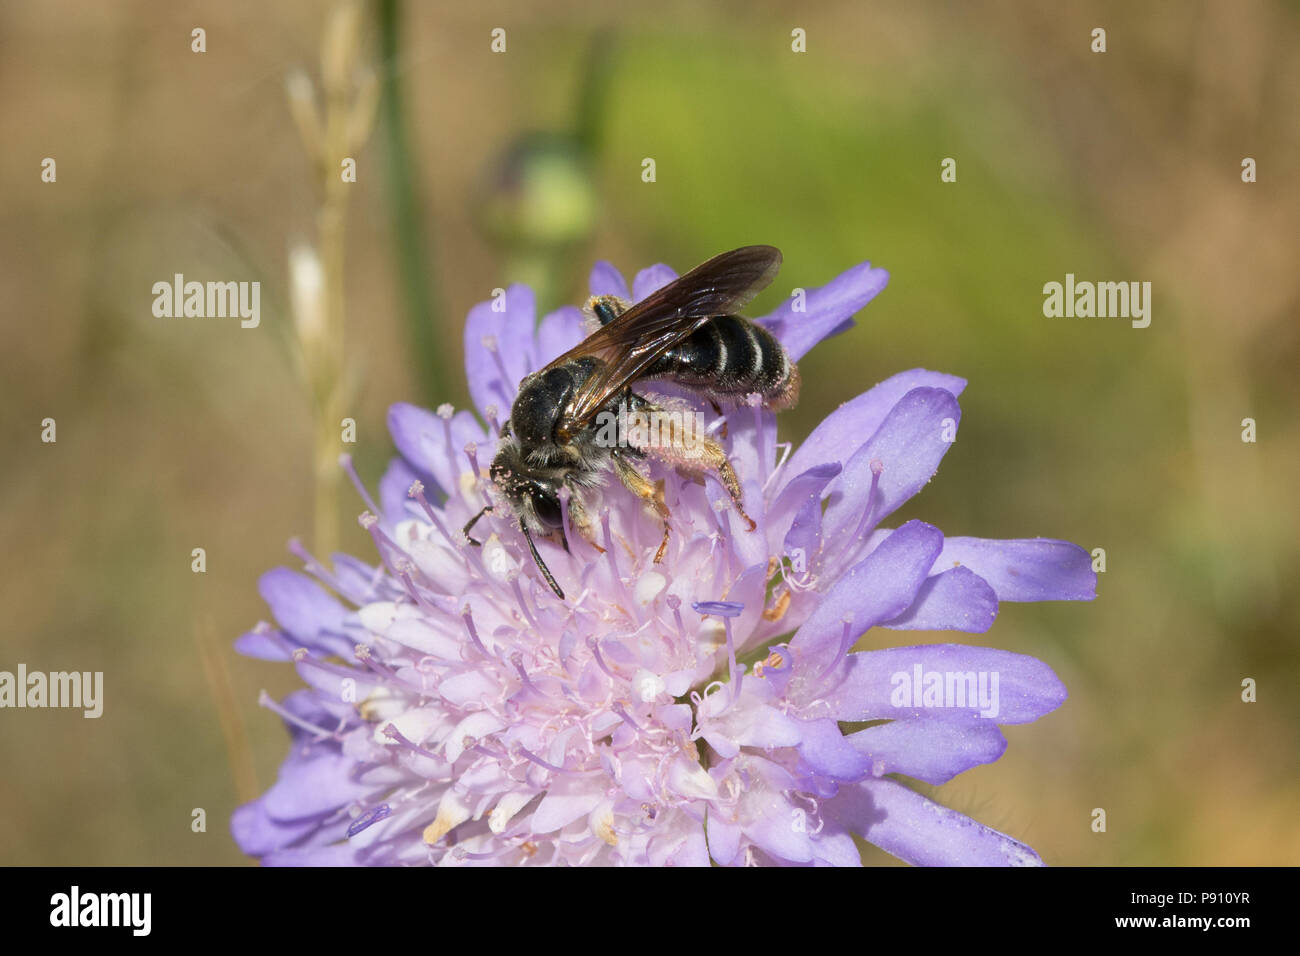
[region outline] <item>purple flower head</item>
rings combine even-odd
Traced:
[[[655,463],[674,532],[659,563],[662,523],[615,481],[588,493],[595,541],[568,531],[569,550],[540,538],[536,545],[568,598],[560,601],[541,577],[518,526],[498,509],[475,524],[476,548],[459,529],[494,499],[487,469],[520,380],[572,346],[585,334],[580,311],[563,307],[536,324],[531,290],[512,285],[500,305],[481,303],[468,314],[464,348],[476,412],[394,405],[388,421],[398,451],[362,521],[375,542],[377,565],[336,554],[329,568],[293,544],[307,571],[272,570],[259,583],[278,626],[260,625],[236,643],[244,654],[292,663],[309,688],[270,705],[283,717],[293,741],[276,785],[234,814],[232,831],[243,850],[269,864],[407,864],[860,865],[853,834],[916,864],[1038,864],[1031,848],[916,794],[897,775],[936,784],[1000,756],[1007,745],[998,725],[1029,722],[1059,706],[1067,692],[1048,666],[1030,657],[958,643],[851,652],[870,628],[985,632],[1003,601],[1088,600],[1096,580],[1084,550],[1062,541],[949,538],[921,520],[890,528],[888,518],[931,479],[959,427],[961,379],[921,369],[900,373],[839,407],[797,449],[778,443],[773,413],[753,403],[728,411],[722,442],[739,479],[752,532],[717,481],[697,482]],[[807,294],[800,313],[791,301],[760,321],[797,360],[821,339],[844,330],[888,278],[865,263]],[[599,262],[591,274],[591,292],[640,300],[675,276],[662,264],[637,274],[631,292],[613,266]],[[845,734],[846,721],[869,725]]]

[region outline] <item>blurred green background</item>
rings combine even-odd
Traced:
[[[682,270],[735,245],[770,242],[785,251],[785,268],[752,315],[867,258],[893,274],[855,329],[805,358],[802,405],[784,417],[784,435],[798,438],[838,404],[899,370],[922,366],[968,377],[961,434],[933,483],[905,509],[953,534],[1062,537],[1108,555],[1095,604],[1006,605],[984,642],[1045,659],[1071,689],[1068,704],[1034,725],[1007,728],[1008,755],[935,790],[936,798],[1030,843],[1051,864],[1283,864],[1300,862],[1297,456],[1300,14],[1284,3],[683,3],[441,4],[362,3],[349,29],[358,91],[369,63],[384,93],[345,196],[343,357],[354,378],[342,408],[358,422],[357,468],[372,488],[392,451],[383,418],[392,401],[467,403],[460,349],[464,313],[510,280],[540,281],[549,304],[581,301],[591,261],[608,258],[627,274],[658,260]],[[322,95],[321,44],[339,18],[334,2],[51,2],[0,7],[0,296],[5,348],[0,349],[0,576],[6,597],[0,670],[104,670],[106,705],[99,721],[71,711],[0,711],[0,864],[235,864],[243,860],[226,831],[230,811],[273,781],[287,741],[276,716],[256,706],[259,688],[279,696],[299,686],[290,668],[235,657],[230,641],[266,614],[256,577],[289,557],[287,539],[313,539],[313,413],[290,312],[289,244],[318,242],[323,199],[285,97],[286,77],[300,67]],[[178,272],[195,279],[261,280],[263,324],[153,318],[151,285]],[[1142,331],[1119,319],[1045,319],[1041,286],[1070,272],[1082,279],[1151,281],[1154,320]],[[337,524],[345,549],[370,558],[354,494],[343,489]],[[57,159],[57,183],[40,182],[41,158]],[[957,183],[940,183],[942,158],[957,159]],[[40,442],[42,418],[56,418],[58,443]],[[190,572],[193,547],[207,549],[207,574]],[[1258,703],[1240,702],[1244,677],[1258,680]],[[1092,28],[1106,28],[1108,52],[1090,52]],[[1257,419],[1259,442],[1240,441],[1244,417]],[[1258,161],[1258,183],[1239,178],[1245,156]],[[192,809],[206,809],[207,833],[191,832]],[[1095,807],[1108,811],[1107,833],[1090,830]],[[792,29],[806,30],[807,53],[792,53]],[[191,51],[193,28],[206,29],[206,53]],[[642,158],[655,159],[657,182],[642,182]],[[496,27],[506,30],[506,53],[489,49]],[[863,645],[902,642],[886,631]]]

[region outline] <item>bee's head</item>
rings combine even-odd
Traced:
[[[522,519],[532,527],[546,533],[560,529],[563,523],[559,492],[563,484],[563,471],[552,468],[540,468],[528,462],[518,443],[507,438],[503,440],[490,468],[490,478]]]

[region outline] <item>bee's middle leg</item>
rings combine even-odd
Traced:
[[[662,540],[654,558],[654,563],[660,563],[665,554],[670,535],[669,519],[671,514],[664,499],[662,483],[652,482],[635,467],[623,454],[613,454],[614,471],[627,489],[653,506],[664,523]]]

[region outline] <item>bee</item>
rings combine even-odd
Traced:
[[[665,525],[655,562],[661,561],[669,540],[671,516],[660,484],[653,483],[637,465],[651,455],[696,478],[713,473],[752,532],[756,525],[744,511],[740,483],[721,445],[705,434],[686,444],[670,433],[653,442],[609,441],[600,429],[618,414],[639,413],[644,419],[667,410],[632,387],[655,380],[673,383],[710,400],[717,413],[720,401],[736,402],[756,393],[770,409],[788,408],[798,400],[799,370],[771,333],[736,313],[773,280],[783,259],[778,248],[757,244],[720,254],[676,279],[635,305],[612,295],[592,296],[585,309],[594,329],[580,344],[522,380],[488,475],[520,525],[535,562],[551,589],[562,601],[565,595],[536,549],[533,536],[556,536],[567,551],[560,491],[569,488],[568,512],[575,528],[590,541],[594,537],[582,492],[602,484],[611,467],[624,486],[653,508]],[[482,515],[494,509],[490,504],[464,526],[466,536]],[[672,431],[682,416],[660,415]]]

